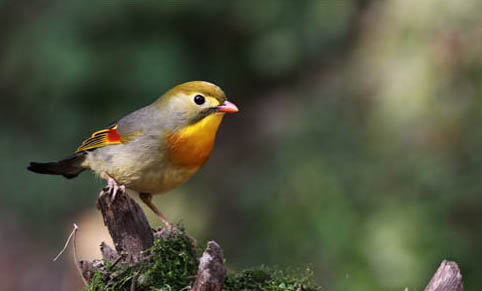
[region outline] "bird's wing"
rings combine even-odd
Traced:
[[[109,145],[121,144],[125,139],[117,132],[118,124],[114,123],[108,127],[104,129],[95,132],[87,139],[83,141],[76,151],[77,153],[94,149],[102,147]]]
[[[82,142],[82,143],[76,151],[76,153],[91,150],[105,146],[123,144],[135,139],[140,136],[147,134],[148,128],[144,128],[146,123],[141,121],[153,119],[155,115],[152,111],[151,107],[147,106],[131,113],[116,121],[110,124],[103,129],[95,132],[87,139]]]

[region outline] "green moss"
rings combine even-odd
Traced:
[[[112,266],[111,262],[104,261],[104,267],[93,275],[89,288],[93,291],[109,290],[131,290],[132,286],[137,290],[160,290],[164,291],[177,290],[189,290],[192,285],[196,275],[199,262],[199,257],[191,240],[183,233],[176,232],[167,238],[156,238],[153,247],[145,251],[143,259],[135,265],[119,264]],[[281,290],[312,291],[322,289],[313,285],[310,280],[312,274],[310,270],[291,272],[286,272],[263,267],[236,272],[228,273],[223,290],[224,291],[258,290],[263,291]]]
[[[239,291],[248,290],[271,291],[285,290],[302,291],[310,291],[321,290],[321,287],[314,285],[311,281],[312,275],[312,271],[308,269],[304,271],[290,271],[290,272],[278,270],[266,267],[261,267],[259,268],[249,269],[234,273],[229,273],[223,287],[223,291]]]
[[[90,290],[131,290],[131,286],[134,284],[137,290],[180,290],[191,284],[197,271],[198,263],[198,257],[191,241],[188,237],[181,233],[174,233],[167,240],[161,237],[156,239],[153,247],[145,251],[145,258],[135,265],[122,265],[113,267],[107,262],[105,262],[105,270],[97,271],[92,278],[90,285]]]

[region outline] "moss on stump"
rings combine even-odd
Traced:
[[[162,235],[156,234],[153,246],[142,253],[140,260],[135,263],[129,263],[116,259],[99,261],[90,281],[89,290],[95,291],[106,290],[161,290],[165,291],[176,290],[190,290],[193,285],[198,269],[200,253],[190,238],[181,231],[177,231]],[[257,290],[265,291],[282,290],[297,290],[301,291],[322,290],[311,282],[311,274],[309,270],[301,272],[287,272],[265,267],[245,270],[237,272],[228,272],[223,288],[224,291]]]

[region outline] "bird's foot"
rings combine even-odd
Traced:
[[[115,179],[105,172],[101,173],[101,177],[107,181],[107,185],[103,188],[99,195],[99,197],[109,193],[110,197],[110,202],[112,203],[115,199],[118,192],[125,193],[126,189],[125,190],[125,185],[119,185]]]

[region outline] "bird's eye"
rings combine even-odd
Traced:
[[[194,100],[194,101],[197,105],[201,105],[205,103],[205,97],[201,95],[197,94],[199,95],[195,95]]]

